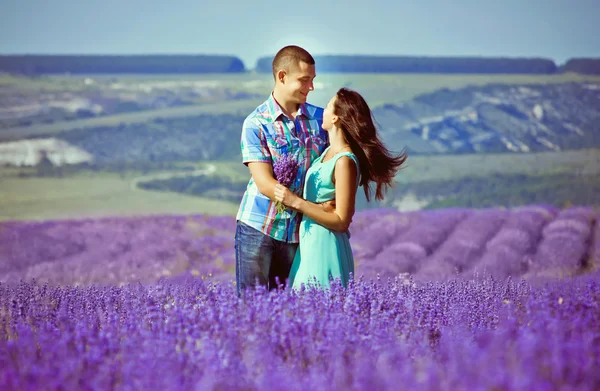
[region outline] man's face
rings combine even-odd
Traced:
[[[299,63],[289,67],[288,71],[284,77],[284,83],[286,94],[290,100],[297,104],[301,104],[305,103],[309,92],[314,90],[313,80],[316,76],[315,66],[304,62],[299,62]]]

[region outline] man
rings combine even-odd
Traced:
[[[238,294],[245,288],[252,287],[258,283],[272,289],[277,288],[276,281],[283,285],[289,274],[299,240],[299,227],[302,217],[299,213],[288,209],[278,215],[275,201],[274,190],[277,183],[273,171],[273,163],[284,154],[296,155],[302,163],[291,190],[302,196],[305,175],[312,161],[319,157],[328,145],[327,133],[322,129],[323,109],[307,103],[307,95],[314,90],[313,81],[316,75],[314,58],[304,49],[297,46],[285,46],[274,56],[272,67],[275,85],[270,97],[249,115],[242,124],[241,147],[243,162],[250,169],[251,177],[237,214],[237,226],[235,238],[236,260],[236,279]],[[331,211],[333,205],[328,203],[323,206]]]

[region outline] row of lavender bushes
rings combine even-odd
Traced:
[[[418,281],[440,281],[455,277],[474,278],[491,274],[495,278],[518,277],[565,277],[594,270],[600,262],[599,240],[600,222],[597,211],[586,207],[573,207],[561,210],[549,206],[535,205],[512,209],[447,209],[401,213],[393,210],[380,209],[361,212],[356,215],[350,230],[357,274],[369,279],[379,276],[384,279],[411,275]],[[234,239],[236,222],[231,216],[194,216],[159,216],[31,222],[7,222],[0,224],[0,282],[37,279],[55,284],[69,284],[85,286],[92,284],[119,285],[139,281],[147,284],[165,276],[174,279],[190,276],[233,281],[235,266]]]

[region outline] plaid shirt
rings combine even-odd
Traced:
[[[246,118],[243,124],[241,138],[241,148],[243,163],[256,162],[265,162],[273,164],[277,158],[286,153],[297,154],[304,161],[290,190],[301,196],[304,184],[305,175],[312,162],[319,157],[328,145],[328,134],[322,129],[323,109],[307,103],[301,105],[294,121],[286,116],[271,94],[269,98]],[[288,209],[278,215],[276,209],[276,204],[260,192],[252,177],[243,196],[236,218],[246,224],[277,240],[295,243],[299,243],[299,227],[302,217],[300,213]]]

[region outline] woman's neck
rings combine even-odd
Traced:
[[[329,133],[329,138],[330,148],[332,152],[336,154],[344,150],[350,150],[350,146],[345,138],[341,129],[333,128]]]

